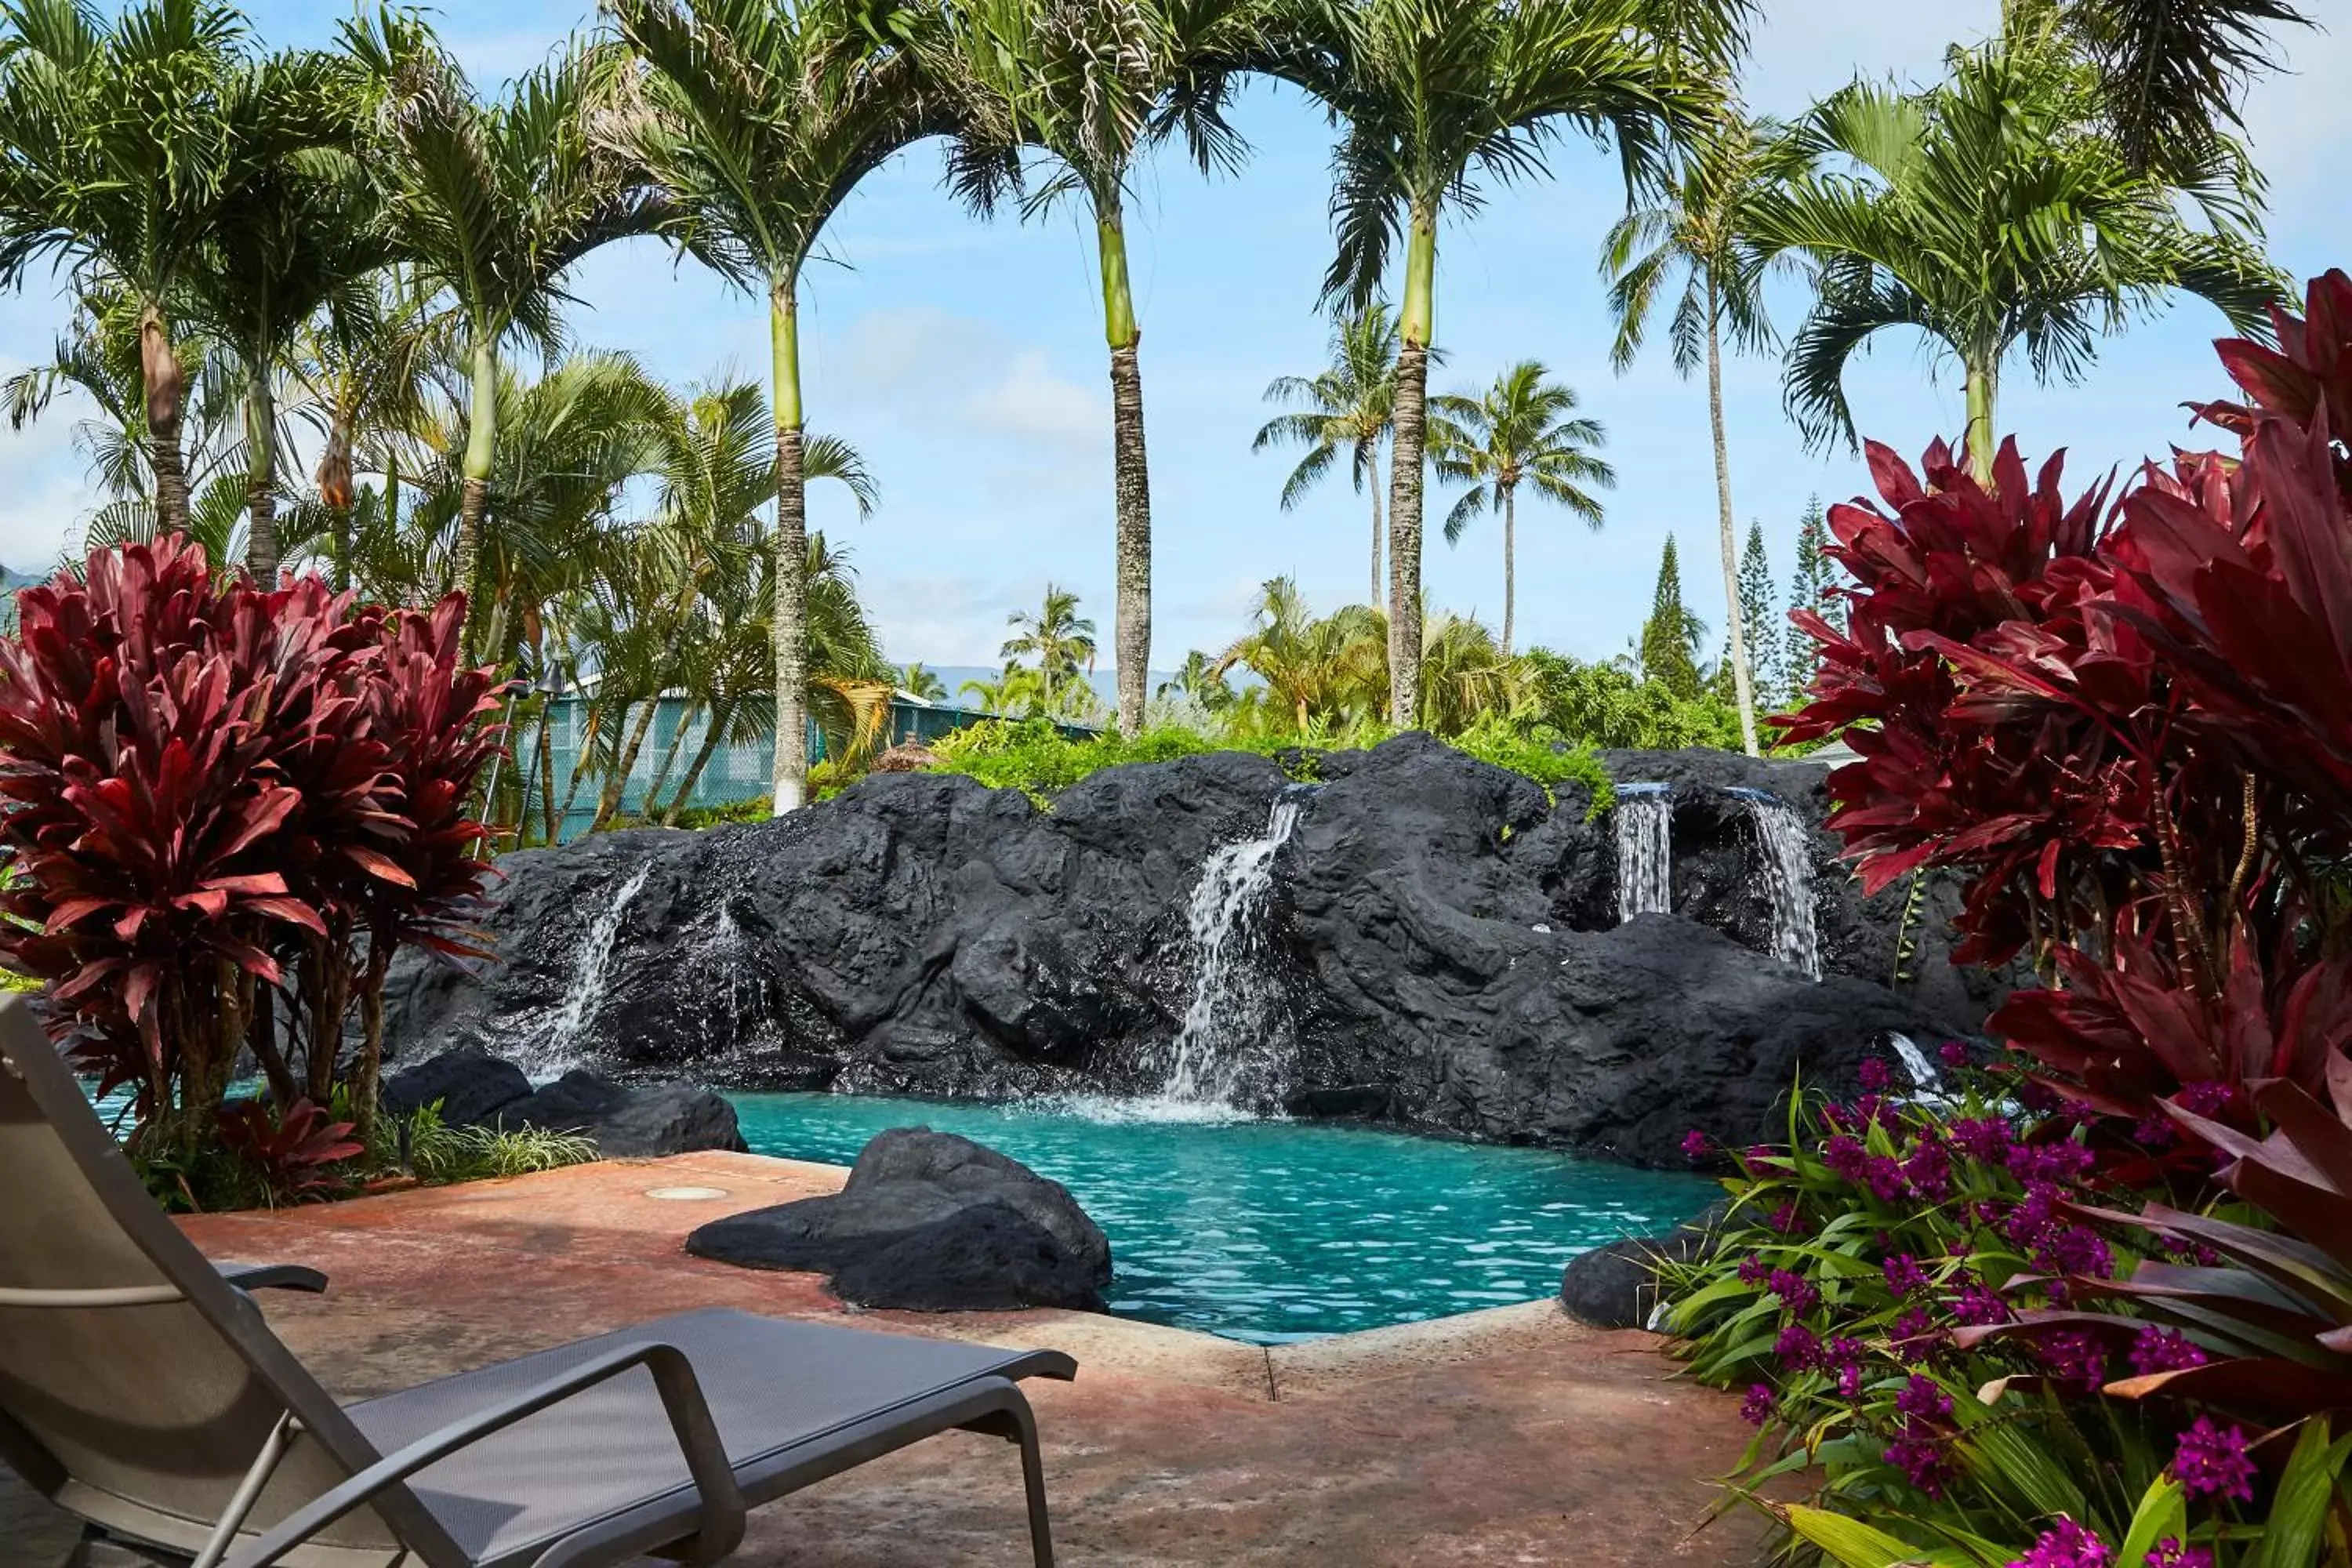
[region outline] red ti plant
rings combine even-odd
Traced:
[[[300,1099],[278,1112],[257,1101],[244,1100],[222,1107],[215,1118],[221,1145],[259,1176],[273,1205],[330,1192],[341,1184],[334,1168],[365,1152],[362,1144],[352,1140],[353,1123],[332,1121],[325,1111],[308,1099]]]
[[[140,1132],[186,1148],[209,1132],[240,1049],[250,1047],[280,1107],[330,1097],[350,1006],[378,1007],[384,968],[397,945],[460,921],[488,871],[466,853],[485,833],[462,807],[494,736],[479,721],[487,675],[415,654],[459,602],[421,615],[363,609],[310,577],[270,591],[208,566],[201,549],[177,538],[91,552],[85,574],[23,592],[16,637],[0,640],[0,842],[15,869],[0,905],[0,962],[50,983],[49,1026],[109,1087],[130,1086]],[[420,748],[407,714],[441,715],[441,739]],[[353,1101],[364,1121],[373,1093]]]
[[[2068,500],[2054,458],[2032,478],[2008,445],[1989,487],[1978,483],[1939,446],[1927,454],[1924,484],[1882,447],[1870,454],[1885,510],[1860,503],[1832,510],[1833,554],[1853,578],[1847,631],[1800,614],[1824,650],[1811,704],[1788,722],[1801,740],[1843,731],[1862,760],[1832,773],[1832,819],[1871,890],[1924,867],[1955,868],[1966,882],[1958,959],[1996,962],[2028,953],[2049,986],[2017,994],[1991,1021],[2064,1091],[2099,1110],[2137,1117],[2182,1086],[2218,1084],[2224,1120],[2251,1124],[2250,1080],[2284,1078],[2317,1093],[2331,1050],[2352,1039],[2352,905],[2337,868],[2352,863],[2352,486],[2337,444],[2352,387],[2352,281],[2337,272],[2312,283],[2305,318],[2275,312],[2279,347],[2227,342],[2220,353],[2249,401],[2203,410],[2242,443],[2237,456],[2177,454],[2168,469],[2150,464],[2112,509],[2104,485]]]

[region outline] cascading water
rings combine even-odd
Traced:
[[[1295,786],[1276,800],[1265,835],[1221,847],[1209,856],[1188,905],[1188,924],[1195,962],[1194,994],[1171,1047],[1170,1068],[1159,1099],[1178,1105],[1237,1109],[1270,1096],[1280,1060],[1274,1037],[1279,997],[1257,962],[1263,933],[1258,921],[1270,889],[1275,856],[1296,826],[1304,800],[1312,791]]]
[[[1731,791],[1744,800],[1758,834],[1766,891],[1772,916],[1775,954],[1818,981],[1822,972],[1813,895],[1813,868],[1806,827],[1797,812],[1786,802],[1764,791],[1742,788]]]
[[[1916,1045],[1906,1036],[1898,1032],[1889,1032],[1888,1042],[1912,1079],[1916,1097],[1926,1099],[1935,1098],[1940,1087],[1940,1074]]]
[[[1671,913],[1671,790],[1667,784],[1636,783],[1617,785],[1614,809],[1618,902],[1621,923],[1641,913]]]
[[[604,995],[606,968],[624,917],[647,879],[652,865],[648,859],[617,888],[612,900],[593,921],[574,963],[565,997],[541,1039],[513,1053],[518,1065],[534,1080],[562,1074],[578,1065],[581,1038],[594,1022]]]

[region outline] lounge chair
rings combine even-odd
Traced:
[[[208,1263],[151,1199],[24,1003],[0,1001],[0,1454],[33,1488],[86,1524],[79,1562],[138,1560],[216,1568],[592,1568],[655,1554],[700,1565],[725,1560],[741,1542],[747,1510],[935,1434],[956,1428],[1001,1436],[1020,1447],[1034,1561],[1053,1561],[1036,1430],[1018,1379],[1075,1376],[1070,1357],[711,1310],[684,1314],[341,1407],[276,1337],[245,1290],[316,1282],[309,1271]]]

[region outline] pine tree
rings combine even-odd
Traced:
[[[1751,682],[1760,716],[1775,710],[1786,689],[1785,659],[1780,633],[1786,624],[1780,618],[1761,522],[1751,521],[1739,571],[1739,589],[1746,644],[1751,658]]]
[[[1688,610],[1683,599],[1675,542],[1671,533],[1666,537],[1651,615],[1643,626],[1640,654],[1644,678],[1663,684],[1675,697],[1690,700],[1700,696],[1701,683],[1696,655],[1698,636],[1704,632],[1704,624]]]
[[[1818,496],[1811,497],[1801,521],[1797,545],[1797,562],[1790,595],[1790,610],[1811,608],[1833,627],[1843,628],[1844,603],[1833,592],[1836,567],[1824,552],[1829,540],[1824,513]],[[1811,636],[1792,624],[1787,631],[1785,678],[1790,707],[1801,705],[1819,667],[1819,649]]]

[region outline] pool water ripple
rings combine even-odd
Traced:
[[[1543,1298],[1555,1292],[1567,1258],[1623,1235],[1655,1233],[1698,1212],[1720,1189],[1696,1176],[1641,1171],[1547,1151],[1486,1146],[1328,1125],[1159,1114],[1125,1101],[1074,1100],[1003,1105],[803,1093],[731,1093],[750,1148],[761,1153],[846,1164],[877,1131],[919,1124],[972,1138],[1065,1184],[1110,1237],[1117,1273],[1109,1302],[1117,1313],[1259,1343],[1287,1342]]]

